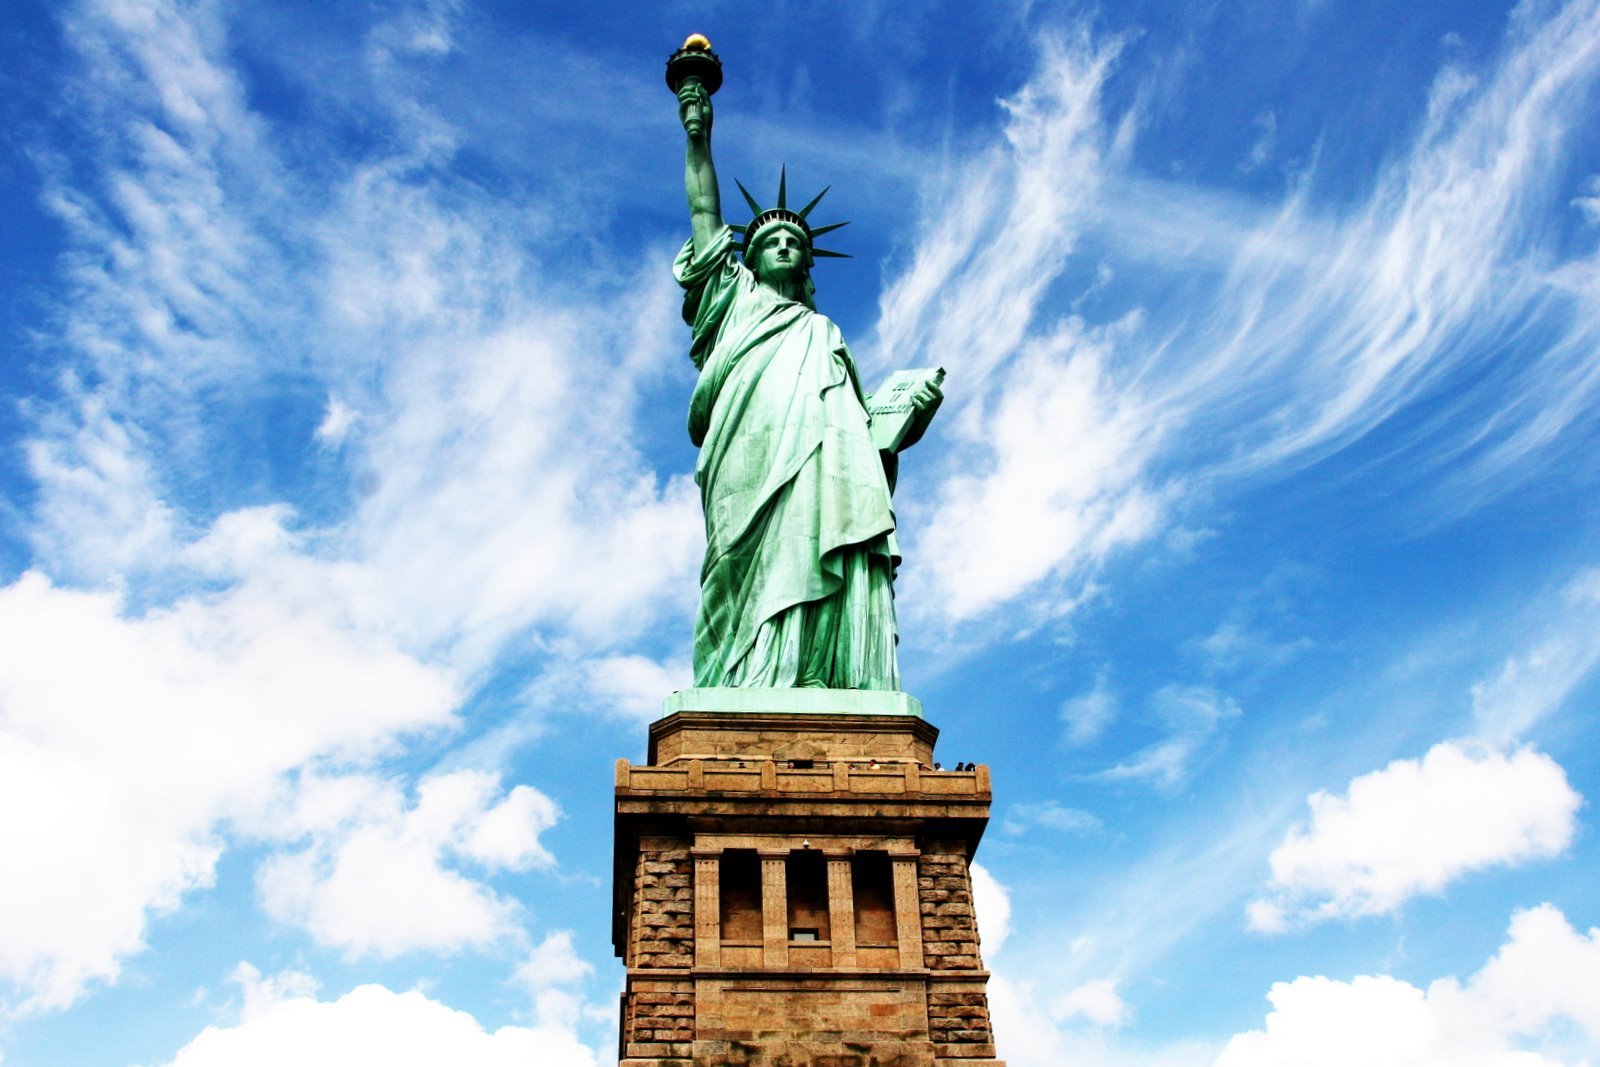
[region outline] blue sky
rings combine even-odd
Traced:
[[[683,417],[693,375],[668,264],[687,233],[679,127],[660,64],[689,31],[706,32],[727,64],[715,125],[719,172],[769,196],[781,164],[804,194],[831,183],[823,220],[851,219],[817,273],[818,306],[841,325],[870,384],[900,366],[945,366],[949,401],[900,472],[902,673],[942,733],[940,757],[989,763],[997,793],[978,880],[999,1047],[1011,1065],[1567,1065],[1600,1061],[1600,854],[1594,835],[1600,647],[1600,253],[1600,1],[1420,4],[1302,0],[1087,4],[267,2],[18,2],[0,19],[0,339],[0,1055],[7,1067],[383,1062],[612,1063],[620,972],[609,951],[610,793],[615,758],[639,759],[663,695],[686,681],[702,532]]]

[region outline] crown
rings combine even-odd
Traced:
[[[781,170],[776,206],[766,210],[736,178],[735,182],[753,213],[752,221],[743,225],[731,225],[730,229],[744,236],[743,254],[747,255],[753,240],[773,225],[789,225],[802,233],[813,257],[850,258],[849,254],[831,251],[815,247],[814,238],[849,224],[842,222],[812,228],[806,218],[832,186],[826,187],[797,212],[787,207],[786,166]]]

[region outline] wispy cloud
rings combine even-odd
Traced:
[[[1118,698],[1108,685],[1108,671],[1103,669],[1096,674],[1094,685],[1089,691],[1070,698],[1062,704],[1059,715],[1065,727],[1063,741],[1068,747],[1080,747],[1098,740],[1116,719],[1120,711]]]
[[[1496,675],[1472,686],[1472,709],[1480,737],[1498,744],[1512,743],[1560,708],[1580,682],[1589,677],[1600,662],[1600,570],[1587,570],[1570,581],[1556,596],[1541,598],[1529,612],[1537,616],[1532,638],[1525,647],[1508,656]]]
[[[1233,698],[1207,687],[1170,685],[1157,691],[1150,699],[1151,711],[1167,736],[1139,750],[1114,766],[1098,773],[1096,777],[1105,781],[1127,781],[1147,784],[1161,790],[1174,790],[1185,784],[1210,747],[1230,722],[1243,713]]]
[[[1005,142],[977,154],[932,194],[914,258],[884,291],[877,344],[892,357],[937,360],[950,368],[950,474],[912,522],[927,526],[913,550],[926,555],[941,587],[933,609],[949,622],[976,619],[1007,603],[1050,616],[1073,610],[1108,556],[1170,527],[1205,489],[1287,474],[1376,437],[1380,478],[1405,492],[1415,522],[1426,524],[1467,512],[1591,441],[1600,371],[1590,356],[1600,335],[1600,277],[1585,251],[1566,258],[1546,236],[1572,209],[1557,179],[1600,63],[1600,4],[1525,4],[1512,20],[1499,58],[1478,68],[1450,64],[1439,72],[1409,146],[1390,158],[1354,207],[1320,203],[1314,167],[1279,204],[1151,179],[1128,166],[1140,114],[1108,115],[1102,89],[1116,73],[1118,46],[1078,37],[1044,47],[1030,85],[1009,103]],[[1141,304],[1097,325],[1086,320],[1073,253],[1089,246],[1103,257],[1095,270],[1136,275]],[[1505,359],[1505,338],[1515,335],[1522,357]]]
[[[218,857],[274,804],[328,772],[370,772],[408,731],[461,729],[454,710],[510,649],[570,669],[652,639],[655,621],[687,612],[701,535],[697,499],[687,479],[661,481],[643,461],[631,432],[638,406],[677,352],[665,248],[633,273],[576,269],[531,212],[434,167],[456,149],[449,124],[395,92],[386,74],[371,97],[388,131],[356,159],[298,159],[313,143],[274,138],[249,107],[218,7],[154,3],[80,6],[64,17],[65,38],[78,58],[82,155],[47,160],[50,204],[66,229],[68,283],[52,353],[63,370],[54,395],[29,406],[35,572],[0,591],[0,624],[15,636],[0,678],[0,780],[16,808],[51,814],[11,825],[3,862],[16,865],[0,967],[20,1009],[60,1008],[141,948],[147,917],[211,882]],[[359,852],[386,841],[415,893],[384,896],[426,911],[428,886],[480,903],[478,933],[513,923],[477,875],[496,864],[459,853],[442,868],[419,842],[427,803],[377,816],[370,797],[360,818],[315,826],[266,872],[282,890],[290,866],[304,875],[273,911],[331,944],[390,951],[354,911],[329,904]],[[448,52],[455,6],[443,3],[378,26],[369,43],[370,77]],[[456,829],[526,817],[529,793],[511,792]],[[484,937],[452,935],[419,940],[438,949]],[[80,840],[81,856],[51,842]]]
[[[1102,821],[1091,812],[1065,806],[1054,800],[1040,803],[1028,803],[1011,805],[1007,810],[1001,823],[1001,831],[1008,836],[1020,836],[1035,828],[1068,833],[1080,833],[1097,830],[1102,827]]]

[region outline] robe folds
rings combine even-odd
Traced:
[[[688,241],[674,264],[674,275],[686,291],[683,316],[693,330],[691,356],[699,372],[688,417],[690,437],[700,449],[695,475],[704,507],[707,541],[695,635],[695,686],[792,687],[898,690],[892,579],[898,556],[890,491],[882,460],[871,438],[864,399],[852,357],[833,321],[761,284],[736,256],[732,232],[725,227],[699,257]]]

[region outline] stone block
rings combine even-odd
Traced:
[[[617,886],[618,938],[629,966],[622,1018],[628,1037],[623,1067],[752,1067],[917,1067],[994,1065],[967,859],[987,816],[988,792],[978,795],[973,777],[911,772],[916,764],[930,766],[935,729],[910,717],[747,714],[722,716],[685,712],[652,728],[650,765],[617,773],[618,867],[632,883]],[[754,849],[762,858],[762,878],[782,877],[788,856],[804,842],[830,859],[824,910],[833,913],[833,942],[789,942],[782,891],[765,900],[765,937],[760,922],[733,941],[718,941],[719,907],[727,907],[716,873],[724,849]],[[895,921],[853,945],[853,898],[849,862],[857,849],[894,855]]]

